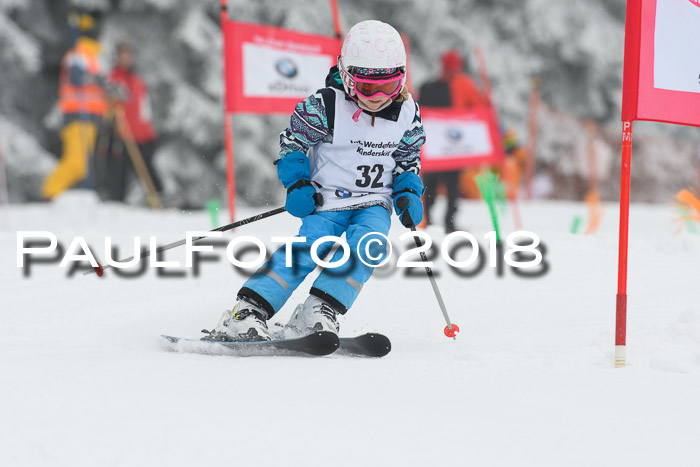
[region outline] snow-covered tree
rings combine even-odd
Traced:
[[[223,116],[222,43],[219,25],[219,2],[215,0],[0,0],[0,150],[6,161],[13,202],[38,199],[41,180],[50,168],[50,153],[57,158],[61,150],[57,131],[60,125],[56,109],[60,57],[70,46],[70,32],[66,19],[72,7],[90,8],[102,12],[102,63],[109,70],[117,41],[129,36],[137,47],[136,66],[150,88],[160,146],[155,158],[171,203],[199,208],[209,198],[226,198]],[[440,53],[454,47],[470,60],[472,71],[476,71],[475,47],[483,51],[502,125],[515,129],[523,142],[527,143],[528,103],[532,78],[540,78],[542,100],[547,106],[575,118],[567,123],[545,113],[540,116],[540,141],[537,158],[567,177],[566,189],[554,195],[579,200],[586,188],[587,166],[580,158],[585,156],[583,119],[596,121],[607,135],[600,139],[613,154],[619,151],[619,143],[614,136],[619,130],[623,53],[625,0],[552,2],[547,0],[506,0],[495,2],[480,0],[337,0],[344,29],[365,18],[388,21],[408,36],[411,48],[410,79],[414,88],[438,75]],[[288,116],[237,115],[233,120],[239,200],[256,205],[279,204],[283,195],[271,163],[276,157],[279,133],[287,123]],[[638,124],[636,134],[655,133],[651,151],[640,148],[632,168],[645,176],[645,192],[633,190],[633,198],[665,201],[670,191],[693,182],[686,165],[694,165],[699,132],[662,124]],[[230,16],[238,20],[269,24],[306,32],[330,35],[334,33],[329,0],[273,1],[228,0]],[[614,157],[602,185],[604,198],[615,197]],[[143,196],[135,183],[132,199]]]

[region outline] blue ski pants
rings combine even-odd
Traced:
[[[305,243],[294,243],[292,247],[292,260],[291,267],[286,266],[286,246],[282,246],[274,252],[270,260],[257,270],[251,278],[245,282],[239,294],[264,300],[268,313],[277,313],[294,291],[317,266],[311,256],[311,245],[318,239],[325,236],[333,236],[340,237],[345,231],[347,243],[350,249],[350,257],[344,265],[336,268],[325,268],[314,282],[311,293],[324,299],[334,305],[342,314],[351,307],[365,283],[371,276],[374,268],[363,263],[358,256],[357,245],[363,237],[374,232],[387,235],[390,227],[390,212],[382,206],[377,205],[366,208],[344,211],[327,211],[314,213],[303,218],[298,237],[306,237]],[[372,242],[367,246],[367,239],[378,238],[378,235],[368,235],[362,242],[360,250],[363,260],[370,264],[376,264],[384,258],[386,245]],[[317,256],[323,260],[330,252],[334,242],[325,242],[317,249]],[[342,248],[338,248],[330,262],[341,260],[344,252]]]

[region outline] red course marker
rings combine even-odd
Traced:
[[[460,330],[459,328],[456,324],[452,324],[452,329],[448,326],[445,327],[444,332],[447,337],[451,338],[455,338],[457,333],[461,331]]]

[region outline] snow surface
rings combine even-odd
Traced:
[[[539,234],[546,245],[550,272],[538,279],[520,279],[507,270],[501,279],[488,267],[474,279],[459,278],[438,261],[439,285],[452,318],[463,330],[455,342],[442,336],[443,320],[427,279],[397,274],[371,280],[341,325],[341,334],[351,335],[372,330],[388,334],[394,350],[384,359],[264,357],[243,358],[173,353],[162,349],[158,335],[165,333],[195,338],[201,328],[212,328],[222,310],[231,306],[243,279],[227,262],[204,263],[200,278],[162,279],[152,271],[138,280],[77,275],[69,279],[57,265],[36,265],[29,279],[16,266],[17,230],[51,230],[64,242],[82,234],[101,258],[103,237],[109,235],[129,252],[132,235],[156,235],[161,243],[182,239],[185,231],[210,229],[208,213],[155,212],[96,201],[72,191],[52,203],[5,207],[0,210],[0,437],[0,465],[104,466],[145,465],[251,465],[524,466],[695,466],[700,458],[700,237],[684,232],[676,235],[671,205],[632,205],[631,215],[628,335],[628,367],[613,369],[618,207],[608,204],[598,234],[586,236],[567,233],[574,216],[587,214],[583,203],[523,202],[521,212],[526,228]],[[235,235],[257,235],[271,246],[270,236],[294,234],[300,221],[283,214],[239,229]],[[464,201],[458,223],[481,239],[491,229],[485,205]],[[283,322],[309,289],[305,282],[278,315]],[[396,242],[405,229],[395,221],[390,235]],[[166,256],[166,260],[184,260],[183,248]],[[442,238],[439,227],[428,229],[437,242]],[[512,231],[512,219],[505,217],[505,230]],[[239,217],[255,214],[252,210],[240,209]]]

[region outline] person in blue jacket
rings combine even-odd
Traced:
[[[337,315],[346,313],[373,272],[373,267],[358,259],[357,244],[364,236],[371,233],[388,234],[392,207],[399,197],[406,197],[409,204],[396,212],[407,226],[420,224],[423,213],[421,198],[424,188],[420,176],[420,148],[426,140],[418,106],[406,88],[406,53],[400,34],[391,25],[370,19],[354,25],[345,38],[338,61],[326,77],[326,86],[296,105],[288,128],[280,134],[281,151],[276,164],[279,179],[287,191],[285,207],[289,213],[303,220],[299,235],[307,240],[292,246],[293,266],[286,267],[286,246],[281,247],[239,290],[235,307],[225,312],[207,339],[238,341],[270,340],[267,322],[277,312],[316,265],[310,253],[310,246],[320,237],[345,235],[350,249],[350,258],[346,265],[333,269],[325,269],[314,282],[308,299],[293,312],[289,325],[303,333],[323,330],[338,333]],[[324,258],[330,251],[333,243],[325,242],[318,250],[318,258]],[[377,243],[371,243],[368,256],[371,260],[381,256]],[[339,260],[344,252],[339,248],[330,262]]]

